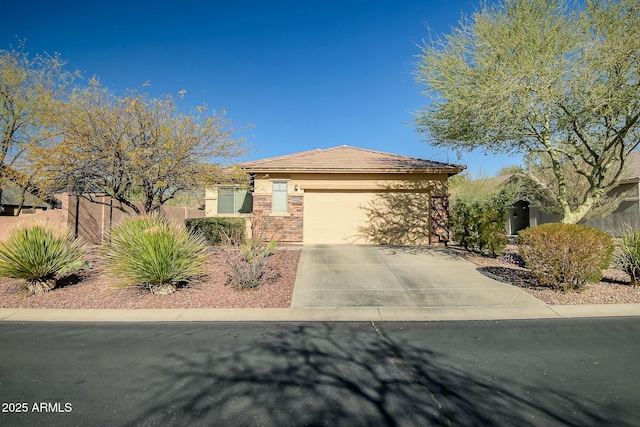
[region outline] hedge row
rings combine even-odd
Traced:
[[[245,240],[245,234],[246,224],[244,218],[230,218],[209,217],[205,218],[195,218],[185,220],[185,224],[188,231],[192,233],[199,233],[204,236],[208,244],[215,246],[228,243],[228,239],[231,239],[231,242],[241,242]]]

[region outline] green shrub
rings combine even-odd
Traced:
[[[17,228],[11,233],[6,241],[0,244],[0,276],[13,278],[24,279],[28,290],[32,294],[42,294],[51,290],[56,286],[56,276],[68,272],[79,269],[82,265],[82,258],[86,250],[81,241],[74,239],[71,232],[59,230],[43,224],[34,224]]]
[[[187,230],[193,233],[201,233],[205,238],[207,243],[215,246],[229,243],[228,240],[235,242],[243,241],[245,236],[245,219],[241,218],[231,218],[209,217],[207,218],[196,218],[184,220]]]
[[[225,261],[231,272],[229,280],[231,285],[237,289],[241,290],[259,287],[265,280],[270,269],[269,258],[275,251],[276,245],[276,241],[272,239],[267,242],[260,239],[249,239],[243,244],[236,245],[236,248],[230,252]]]
[[[161,295],[175,292],[178,284],[187,282],[195,276],[201,274],[203,266],[207,258],[206,245],[204,239],[201,235],[190,233],[183,227],[165,218],[155,215],[128,217],[111,229],[111,241],[103,247],[107,271],[126,280],[122,285],[147,284],[152,294]]]
[[[623,232],[621,243],[616,249],[614,253],[614,265],[630,275],[632,286],[637,286],[640,279],[640,231],[629,229]]]
[[[503,253],[508,240],[505,231],[505,216],[507,212],[507,206],[506,201],[502,194],[498,194],[484,201],[456,200],[451,204],[450,219],[455,241],[465,248],[495,256]]]
[[[555,224],[546,224],[523,230],[519,233],[519,250],[532,274],[541,285],[568,290],[576,290],[581,288],[588,282],[598,282],[602,277],[602,269],[607,268],[613,251],[613,245],[611,237],[603,231],[582,225],[553,223]]]

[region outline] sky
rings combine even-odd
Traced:
[[[116,91],[135,89],[154,95],[172,94],[184,109],[205,104],[215,111],[225,110],[239,137],[246,138],[251,150],[242,160],[254,160],[320,148],[348,145],[420,158],[466,165],[469,172],[476,176],[493,176],[500,167],[519,163],[521,159],[478,152],[458,154],[444,148],[430,145],[414,130],[413,113],[429,101],[413,75],[423,39],[428,38],[428,28],[439,34],[449,33],[464,15],[471,15],[479,1],[463,0],[278,0],[89,1],[32,1],[0,0],[0,49],[7,49],[26,39],[26,50],[31,53],[60,53],[70,70],[80,70],[85,79],[96,75],[102,84]]]

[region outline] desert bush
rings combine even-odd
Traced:
[[[502,194],[497,194],[484,201],[459,199],[453,202],[451,208],[450,219],[455,241],[463,247],[493,256],[503,253],[508,241],[505,230],[505,217],[507,210],[507,203]]]
[[[121,285],[146,284],[154,295],[165,295],[176,291],[178,285],[185,282],[202,273],[202,268],[207,259],[206,244],[203,236],[191,233],[174,222],[157,215],[128,217],[111,229],[111,241],[104,246],[103,251],[107,271],[126,280]]]
[[[568,290],[577,290],[583,287],[587,282],[598,282],[602,277],[602,269],[607,268],[612,256],[613,246],[611,237],[603,231],[582,225],[553,223],[546,224],[523,230],[519,234],[519,251],[531,273],[541,285]]]
[[[272,239],[268,241],[260,239],[248,239],[244,244],[237,244],[234,249],[230,251],[225,261],[230,271],[229,281],[232,286],[239,290],[255,288],[259,287],[268,276],[270,269],[269,261],[271,256],[275,251],[276,245],[276,241]]]
[[[56,286],[56,279],[59,275],[79,269],[82,265],[82,258],[86,251],[84,244],[79,240],[75,239],[69,231],[59,230],[43,224],[34,224],[15,228],[6,240],[0,244],[0,276],[26,280],[26,286],[31,294],[42,294],[51,290]]]
[[[207,218],[194,218],[185,220],[186,227],[189,232],[202,234],[205,237],[207,244],[215,246],[223,244],[228,244],[230,239],[231,242],[238,242],[244,240],[245,232],[245,219],[241,218],[231,218],[209,217]]]
[[[640,279],[640,230],[627,229],[622,234],[621,241],[614,253],[613,261],[613,265],[630,275],[632,286],[637,286]]]

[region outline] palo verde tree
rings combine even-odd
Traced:
[[[417,80],[426,86],[424,93],[431,97],[431,103],[416,113],[415,118],[418,132],[427,135],[432,143],[463,151],[482,148],[489,152],[524,154],[550,167],[551,175],[531,177],[535,184],[552,190],[552,198],[566,223],[577,223],[615,186],[624,168],[626,158],[640,143],[640,6],[636,0],[503,0],[493,6],[484,6],[443,38],[434,37],[423,45],[416,73]],[[577,197],[568,197],[567,169],[579,177],[585,190]]]
[[[219,163],[242,154],[244,141],[230,138],[233,131],[224,114],[209,113],[204,106],[187,113],[179,112],[172,97],[154,98],[132,91],[119,96],[101,86],[96,79],[91,79],[89,87],[74,90],[64,111],[60,114],[57,126],[62,135],[62,141],[47,154],[48,178],[57,188],[63,188],[97,203],[96,194],[106,194],[138,214],[154,212],[181,192],[199,190],[219,175]],[[142,201],[142,209],[136,205],[135,201]]]
[[[47,146],[55,141],[55,129],[52,125],[59,104],[67,94],[73,82],[79,74],[64,70],[65,62],[57,55],[37,55],[32,57],[24,49],[23,42],[17,49],[0,50],[0,187],[10,181],[26,190],[33,185],[32,179],[35,169],[32,159],[34,149]]]

